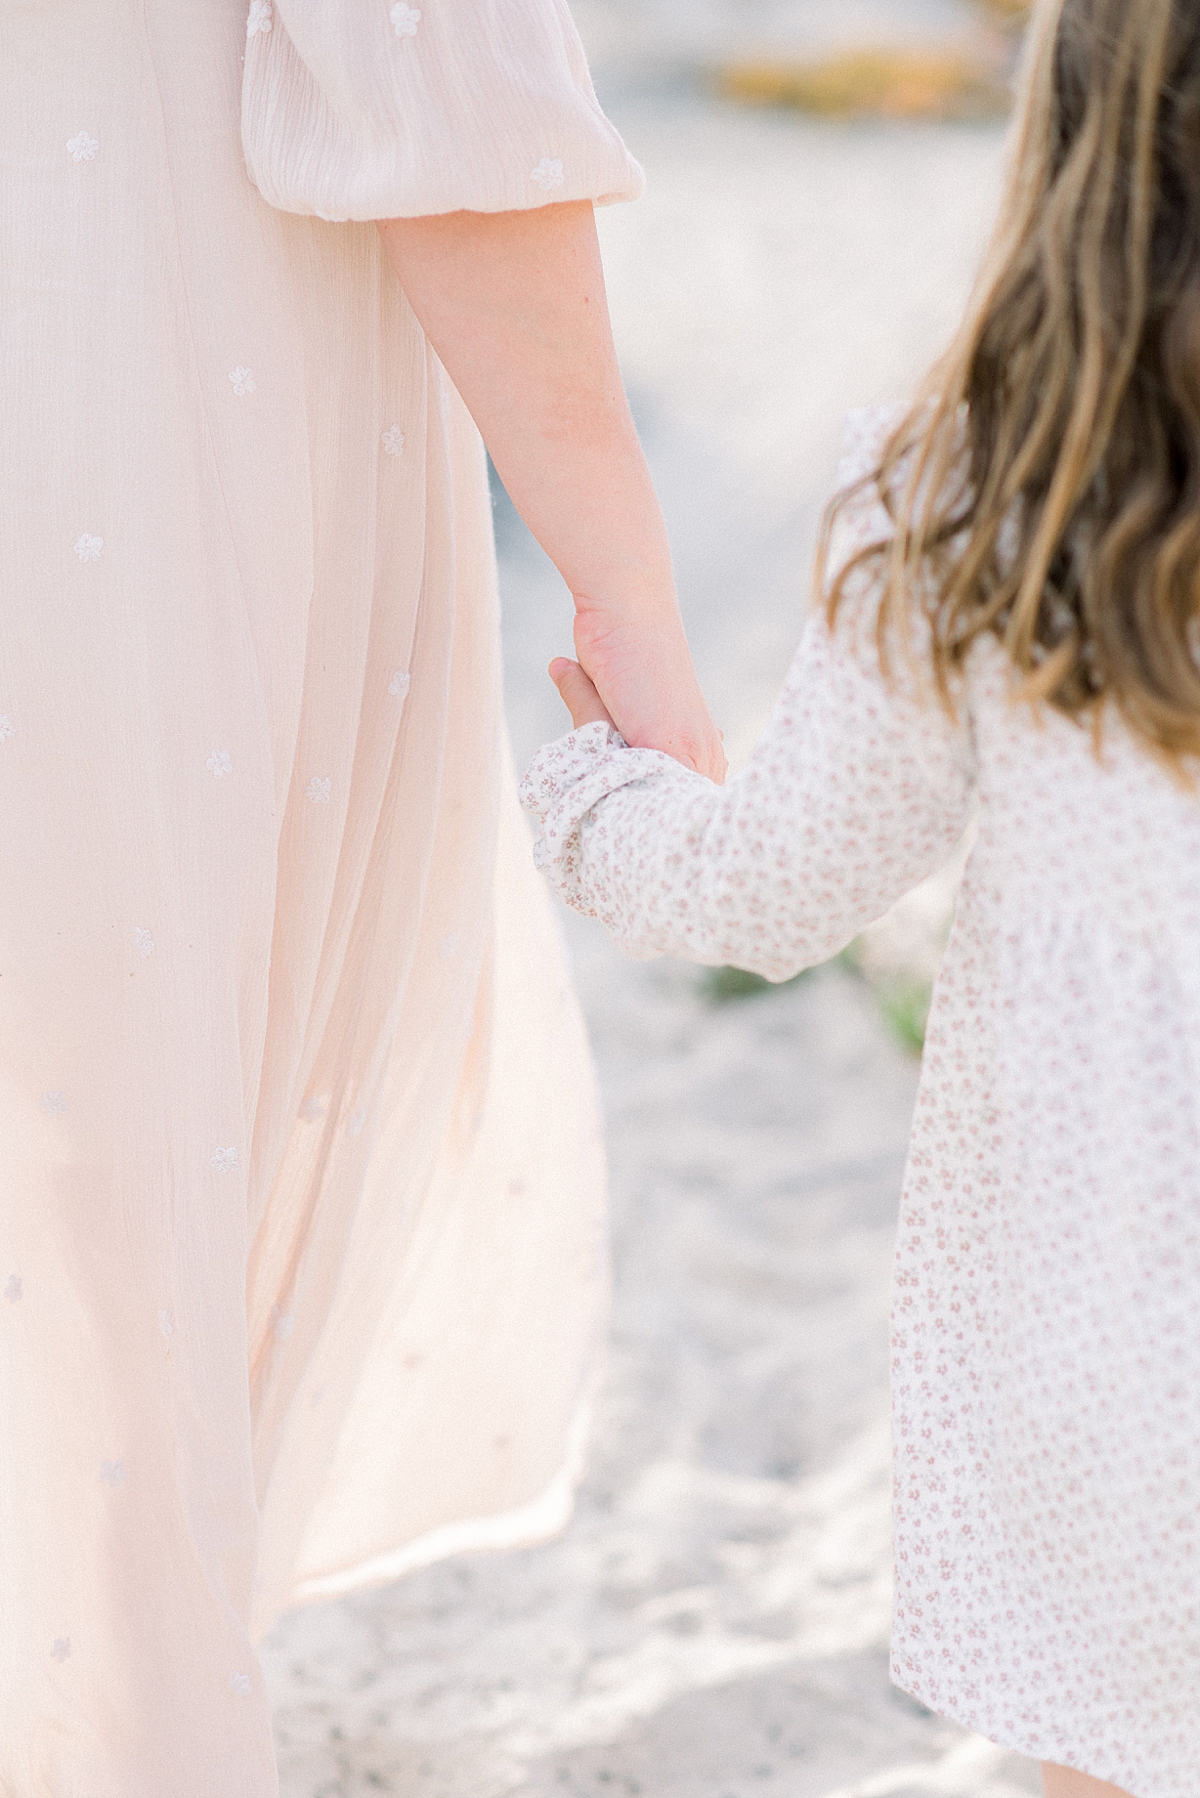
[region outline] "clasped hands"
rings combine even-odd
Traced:
[[[574,632],[577,661],[562,656],[551,661],[549,673],[570,713],[574,728],[596,721],[613,724],[631,747],[659,749],[720,785],[728,770],[721,737],[712,719],[693,666],[678,608],[672,603],[658,606],[652,614],[626,617],[606,609],[578,605]]]

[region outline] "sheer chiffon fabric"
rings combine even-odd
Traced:
[[[248,168],[261,194],[276,206],[329,218],[366,220],[467,210],[524,210],[554,200],[609,201],[637,197],[643,177],[596,101],[580,41],[563,0],[458,0],[421,6],[378,0],[358,7],[319,0],[278,0],[250,15],[242,125]]]
[[[636,192],[639,175],[595,105],[568,21],[552,0],[515,0],[501,58],[476,7],[444,4],[427,36],[398,33],[386,7],[252,6],[225,0],[52,0],[0,6],[3,358],[0,596],[0,1143],[0,1793],[15,1798],[268,1798],[277,1788],[268,1706],[253,1647],[284,1606],[383,1579],[450,1549],[532,1538],[562,1523],[605,1314],[602,1152],[586,1045],[516,802],[504,733],[487,472],[478,436],[382,259],[374,227],[295,215],[508,205],[520,179],[529,203]],[[520,59],[528,59],[520,114],[477,155],[466,116],[434,101],[472,81],[478,121],[504,115]],[[383,50],[426,58],[421,82],[388,111],[377,81]],[[543,158],[587,173],[548,187],[527,179]],[[358,132],[370,178],[342,159]]]

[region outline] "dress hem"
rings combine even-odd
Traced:
[[[579,1408],[571,1424],[563,1464],[548,1486],[533,1500],[494,1515],[460,1520],[438,1526],[402,1547],[379,1554],[332,1573],[315,1576],[298,1582],[282,1611],[391,1583],[408,1573],[458,1555],[531,1546],[559,1535],[571,1519],[591,1431],[592,1407],[590,1401]]]
[[[940,1703],[935,1704],[913,1681],[900,1677],[893,1662],[890,1668],[891,1683],[937,1716],[968,1730],[1007,1753],[1017,1753],[1035,1761],[1061,1767],[1107,1783],[1112,1783],[1113,1774],[1094,1770],[1070,1759],[1068,1750],[1010,1736],[1006,1733],[997,1734],[976,1716],[970,1715],[966,1707],[949,1707]],[[1156,1798],[1152,1792],[1138,1794],[1138,1798]]]

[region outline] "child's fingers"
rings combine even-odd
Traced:
[[[604,706],[594,685],[579,664],[564,657],[551,661],[549,673],[570,713],[575,727],[598,721],[612,724],[612,719]]]

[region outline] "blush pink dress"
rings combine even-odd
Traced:
[[[283,1607],[385,1579],[452,1549],[534,1539],[564,1521],[605,1313],[602,1153],[586,1045],[516,802],[503,725],[489,497],[480,439],[382,259],[373,217],[634,197],[641,176],[597,106],[578,41],[559,0],[193,0],[31,0],[0,6],[0,354],[0,841],[0,1791],[8,1798],[271,1798],[277,1787],[269,1711],[253,1647]]]

